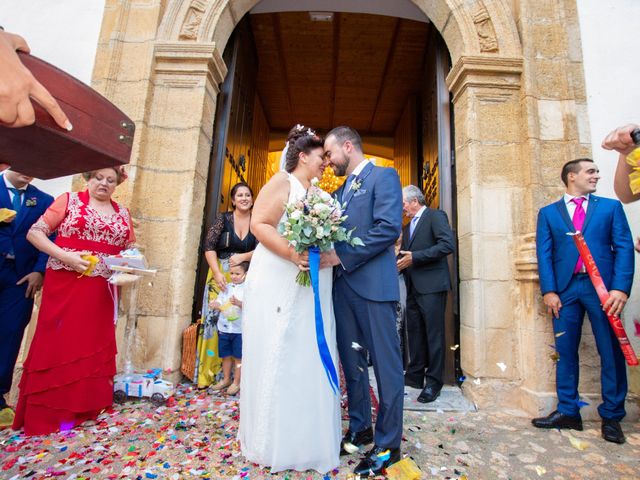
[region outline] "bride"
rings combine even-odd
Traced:
[[[272,473],[289,469],[301,471],[312,469],[323,474],[339,466],[340,436],[341,431],[339,398],[333,392],[324,370],[316,343],[313,290],[295,282],[299,269],[308,270],[308,256],[298,254],[277,231],[277,225],[283,219],[284,204],[304,197],[312,179],[321,177],[327,163],[324,158],[323,140],[308,128],[298,125],[290,131],[283,156],[284,170],[273,176],[260,192],[253,207],[251,230],[260,242],[254,253],[245,284],[243,319],[243,360],[241,385],[239,438],[242,452],[247,460],[271,468]],[[332,304],[332,269],[320,269],[319,284],[325,335],[335,366],[338,362],[335,339],[335,323]]]

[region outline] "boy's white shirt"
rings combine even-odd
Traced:
[[[235,333],[239,334],[242,333],[242,328],[241,324],[242,316],[242,309],[238,307],[234,306],[232,308],[240,315],[236,320],[230,321],[226,318],[225,311],[221,311],[217,325],[219,332],[226,333]],[[233,297],[240,301],[243,301],[243,291],[244,283],[238,284],[228,283],[226,291],[220,293],[215,301],[223,305],[229,301]]]

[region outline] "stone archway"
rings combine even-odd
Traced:
[[[511,58],[521,58],[522,54],[519,37],[514,19],[509,15],[510,10],[505,0],[475,0],[471,3],[460,0],[410,0],[435,26],[443,37],[449,49],[454,65],[461,56],[470,56],[488,54]],[[214,42],[219,52],[223,50],[231,33],[241,18],[255,6],[260,3],[260,0],[221,0],[210,2],[203,0],[179,0],[170,4],[158,29],[158,41],[179,41]],[[370,13],[376,13],[374,1]]]
[[[534,0],[515,2],[530,18],[555,16],[550,28],[542,32],[532,23],[518,22],[508,0],[412,0],[441,33],[451,53],[453,67],[446,80],[454,101],[460,272],[462,369],[468,378],[464,388],[479,402],[537,410],[550,401],[552,363],[545,358],[550,329],[537,326],[541,316],[536,295],[535,258],[530,250],[537,206],[557,191],[553,181],[557,161],[538,164],[542,151],[555,153],[562,158],[587,149],[577,134],[580,111],[582,76],[575,70],[576,59],[565,52],[564,64],[574,71],[574,90],[563,84],[562,100],[530,78],[523,83],[523,68],[531,75],[543,70],[550,82],[561,82],[564,71],[544,68],[531,45],[520,45],[524,33],[562,39],[566,18],[573,18],[569,0],[536,12]],[[120,197],[130,204],[150,262],[161,269],[153,286],[142,286],[135,310],[139,343],[136,364],[176,369],[180,366],[181,331],[190,323],[191,307],[218,85],[227,73],[220,54],[236,24],[259,0],[176,0],[172,2],[111,0],[107,2],[94,73],[94,86],[126,111],[138,125],[129,185]],[[550,119],[539,113],[542,108],[551,111],[555,102],[562,102],[561,111],[576,118],[558,127],[556,116]],[[559,141],[555,146],[545,145],[545,134]]]

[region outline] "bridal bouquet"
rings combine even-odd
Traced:
[[[278,225],[278,232],[285,237],[298,253],[314,248],[321,252],[330,250],[335,242],[343,241],[353,246],[365,246],[359,237],[352,236],[353,230],[348,231],[342,224],[347,217],[342,215],[342,208],[339,202],[319,187],[319,180],[314,177],[305,197],[297,201],[288,203],[285,207],[286,219]],[[296,278],[297,282],[304,286],[311,286],[310,273],[301,271]]]

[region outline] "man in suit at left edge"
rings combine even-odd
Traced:
[[[5,396],[11,388],[13,372],[25,329],[31,317],[34,296],[41,287],[48,256],[40,252],[26,240],[26,235],[30,228],[53,202],[53,197],[30,185],[33,178],[10,169],[0,173],[0,207],[16,211],[16,216],[0,222],[0,313],[0,371],[0,428],[12,423],[13,413],[6,403]]]

